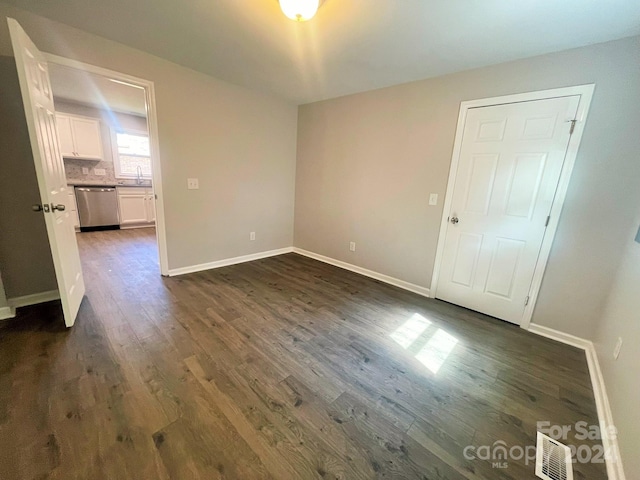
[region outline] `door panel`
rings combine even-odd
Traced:
[[[570,120],[574,119],[578,107],[579,95],[470,109],[466,119],[449,215],[459,222],[447,224],[437,297],[514,323],[520,323],[546,228],[546,219],[550,212],[570,138]]]
[[[493,189],[495,177],[499,156],[491,154],[489,155],[475,155],[471,158],[466,200],[465,209],[465,213],[477,213],[483,215],[487,214]]]
[[[478,122],[478,127],[476,137],[476,142],[491,141],[501,141],[503,138],[506,125],[506,119],[502,117],[502,118],[493,119],[488,119]]]
[[[546,154],[529,154],[525,155],[517,155],[515,159],[513,171],[510,178],[506,203],[505,213],[510,216],[526,218],[530,219],[533,213],[544,170],[546,158]]]
[[[471,287],[475,273],[477,264],[481,249],[483,236],[478,234],[472,234],[466,233],[460,235],[458,239],[458,246],[454,263],[454,267],[451,281],[462,286]]]
[[[50,211],[45,210],[44,217],[55,269],[66,326],[72,326],[75,321],[85,290],[69,199],[69,190],[67,186],[58,133],[56,128],[55,111],[46,62],[42,55],[16,21],[9,18],[8,21],[24,106],[42,204],[62,206]]]
[[[558,119],[556,115],[547,115],[545,116],[535,117],[530,117],[525,120],[520,138],[524,140],[533,140],[552,139],[556,124]]]
[[[520,257],[526,242],[504,238],[497,238],[488,273],[485,292],[500,296],[509,299],[511,298],[514,284],[516,279]]]

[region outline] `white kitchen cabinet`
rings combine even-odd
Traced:
[[[149,222],[154,223],[154,225],[156,220],[155,201],[155,197],[152,190],[150,190],[150,192],[147,196],[147,210]]]
[[[75,190],[73,186],[68,186],[69,190],[68,191],[69,205],[70,213],[73,219],[76,230],[79,230],[80,226],[79,217],[77,209],[77,203],[75,194]]]
[[[64,158],[74,158],[84,160],[101,160],[104,158],[100,123],[98,119],[61,113],[56,113],[56,120],[59,136],[61,152]]]
[[[120,218],[120,223],[121,227],[128,228],[149,226],[155,224],[155,205],[153,192],[151,188],[122,186],[124,187],[117,187]]]

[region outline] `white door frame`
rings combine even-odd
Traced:
[[[47,62],[81,70],[106,77],[142,88],[144,90],[147,109],[147,121],[150,144],[153,183],[152,187],[156,198],[156,232],[159,255],[160,273],[164,276],[169,275],[163,195],[159,142],[155,97],[154,82],[119,72],[48,53],[44,53]]]
[[[436,298],[439,277],[444,249],[444,245],[453,196],[453,192],[456,180],[464,129],[468,111],[474,108],[556,98],[576,95],[580,96],[574,131],[570,138],[561,174],[551,210],[549,224],[545,232],[533,276],[532,283],[529,292],[529,301],[525,308],[520,326],[525,329],[529,327],[557,228],[583,132],[595,86],[595,84],[584,85],[518,94],[461,102],[452,157],[447,186],[438,240],[430,293],[431,298]]]

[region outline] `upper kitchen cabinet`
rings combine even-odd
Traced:
[[[101,160],[104,158],[99,120],[92,118],[60,113],[56,113],[57,124],[60,140],[60,145],[63,158],[72,158],[88,160]]]

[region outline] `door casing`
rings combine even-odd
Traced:
[[[152,169],[153,191],[156,197],[156,232],[159,256],[160,273],[164,276],[169,276],[165,215],[160,155],[158,126],[154,82],[119,72],[48,53],[43,52],[45,59],[50,63],[73,68],[113,79],[143,89],[147,106],[147,125],[149,137]]]
[[[560,217],[582,136],[594,90],[595,84],[583,85],[467,101],[461,102],[458,119],[452,157],[439,232],[436,254],[430,292],[431,298],[436,298],[439,277],[444,250],[444,245],[453,196],[467,114],[470,109],[475,108],[579,95],[580,99],[576,116],[577,121],[569,142],[555,197],[552,205],[549,224],[545,233],[534,272],[529,293],[529,303],[525,306],[520,327],[525,329],[529,328],[553,242],[558,226]]]

